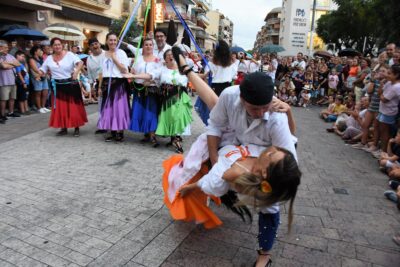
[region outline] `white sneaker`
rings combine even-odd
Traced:
[[[45,108],[40,108],[39,111],[41,114],[48,113],[43,109]]]
[[[379,148],[379,150],[375,150],[377,151],[371,153],[375,158],[380,159],[381,153],[382,152]]]
[[[361,143],[358,143],[351,146],[356,149],[361,149],[368,148],[368,147],[365,143],[365,145]]]
[[[42,108],[47,112],[51,112],[51,110],[44,107]]]

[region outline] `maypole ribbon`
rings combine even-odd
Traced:
[[[140,37],[137,48],[136,49],[135,57],[135,61],[137,60],[140,48],[141,45],[144,32],[144,27]],[[147,5],[147,6],[144,19],[143,25],[146,25],[148,17],[148,14],[151,7],[151,1],[149,1]]]

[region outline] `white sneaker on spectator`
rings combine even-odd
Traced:
[[[40,108],[39,111],[41,114],[48,113],[43,109],[45,108]]]
[[[42,108],[47,112],[51,112],[51,110],[44,107]]]
[[[356,149],[364,149],[369,147],[365,144],[359,143],[358,143],[351,146]]]
[[[377,150],[376,151],[371,153],[375,158],[380,159],[381,153],[382,151],[379,149]]]

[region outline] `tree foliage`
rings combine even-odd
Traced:
[[[365,52],[368,53],[375,47],[381,47],[390,42],[396,42],[400,41],[400,32],[399,23],[400,5],[396,2],[399,0],[334,0],[338,5],[338,9],[322,16],[317,23],[317,33],[325,43],[334,43],[339,50],[343,47],[349,48],[352,47],[362,52],[365,43]]]
[[[143,27],[137,23],[136,19],[135,18],[127,33],[124,39],[124,41],[131,43],[132,43],[134,38],[138,37],[142,32],[143,31]],[[119,19],[113,19],[109,28],[110,31],[116,33],[116,34],[120,34],[126,21],[129,17],[124,16]]]

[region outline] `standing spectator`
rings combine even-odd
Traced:
[[[380,101],[378,118],[379,124],[379,131],[381,144],[381,148],[383,152],[387,152],[387,145],[390,138],[390,128],[396,121],[396,117],[398,113],[398,106],[400,98],[400,65],[393,65],[388,72],[387,77],[388,82],[384,86],[381,94],[380,95]]]
[[[235,63],[232,63],[230,56],[229,46],[224,40],[219,40],[218,44],[214,52],[211,62],[209,62],[209,65],[212,76],[212,84],[211,86],[215,93],[219,96],[227,87],[231,86],[232,82],[235,78],[237,70]],[[204,76],[206,77],[208,72],[207,70]]]
[[[256,72],[260,70],[260,64],[262,63],[260,63],[258,54],[255,52],[254,51],[253,56],[250,60],[249,67],[249,73],[251,73]]]
[[[83,63],[77,56],[70,52],[64,51],[61,39],[57,38],[53,38],[51,41],[51,45],[54,53],[46,59],[46,60],[40,68],[41,77],[44,77],[49,70],[53,79],[54,89],[54,94],[52,97],[52,110],[49,122],[49,126],[55,128],[62,128],[56,135],[61,136],[67,134],[67,128],[75,128],[74,134],[75,138],[80,136],[79,128],[87,122],[87,117],[80,89],[79,82],[77,81],[78,75],[83,65]]]
[[[8,54],[8,45],[6,41],[0,40],[0,123],[4,124],[7,119],[6,115],[7,116],[12,117],[20,117],[19,114],[14,113],[14,104],[16,97],[16,85],[15,81],[14,68],[20,66],[20,63],[12,55]],[[6,114],[6,106],[8,100],[8,108],[9,112],[10,113]]]
[[[28,110],[28,103],[27,99],[29,92],[28,86],[30,82],[28,69],[25,55],[23,51],[17,51],[15,54],[16,58],[19,62],[21,65],[15,68],[16,77],[17,93],[17,100],[19,105],[19,109],[20,113],[25,115],[29,115],[30,113]]]
[[[18,47],[17,42],[16,40],[12,40],[10,43],[10,47],[9,54],[15,57],[16,52],[20,50]]]
[[[391,43],[387,45],[386,48],[387,61],[386,63],[390,66],[394,65],[394,61],[393,57],[396,50],[396,45],[393,43]]]
[[[43,64],[43,53],[42,49],[38,46],[33,46],[30,52],[31,56],[29,61],[30,71],[33,87],[35,99],[35,105],[37,109],[40,113],[46,113],[51,111],[45,107],[48,95],[49,83],[48,85],[47,75],[42,77],[40,72],[40,68]]]
[[[363,80],[370,74],[371,70],[370,71],[371,61],[368,59],[364,58],[360,60],[360,68],[358,73],[357,74],[356,79],[353,83],[354,87],[355,98],[356,102],[359,102],[361,98],[362,93],[362,89],[364,86]]]
[[[303,53],[299,52],[297,55],[297,60],[292,63],[292,66],[293,68],[300,67],[304,70],[306,69],[306,61],[305,63]]]
[[[99,81],[102,79],[99,77],[102,70],[102,63],[105,58],[105,51],[102,50],[99,41],[95,38],[91,38],[88,42],[91,54],[87,60],[87,71],[88,77],[92,92],[92,95],[96,98],[97,95],[98,97],[97,99],[100,107],[102,106],[102,95],[101,97],[98,91],[99,89]],[[107,130],[98,129],[95,133],[96,134],[106,133]],[[99,111],[99,117],[101,114]]]
[[[278,63],[276,54],[274,53],[273,52],[270,56],[270,66],[268,70],[267,75],[271,77],[274,83],[275,83],[275,79],[276,73],[278,67]]]
[[[330,70],[332,71],[331,72],[328,77],[328,88],[329,86],[328,92],[328,96],[332,95],[336,95],[337,91],[337,87],[339,82],[339,78],[337,74],[337,72],[335,68],[334,68]]]
[[[296,96],[300,97],[300,92],[301,92],[305,84],[304,68],[298,67],[297,72],[297,73],[293,79],[293,82],[295,86]]]
[[[318,76],[318,83],[317,90],[322,98],[324,98],[325,94],[326,93],[329,86],[328,85],[328,80],[329,70],[327,65],[326,64],[324,59],[321,59],[321,61],[318,66],[317,72]]]

